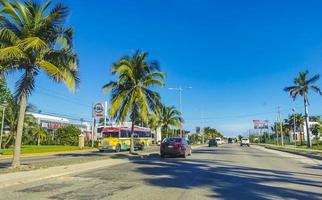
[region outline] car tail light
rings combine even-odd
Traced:
[[[174,142],[174,146],[177,148],[180,148],[181,147],[181,143],[180,142],[176,142],[175,144]]]

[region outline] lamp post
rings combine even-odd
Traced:
[[[182,119],[183,118],[183,114],[182,103],[182,94],[183,90],[188,89],[192,89],[192,87],[190,86],[184,89],[185,88],[182,88],[181,84],[179,87],[175,88],[171,87],[167,89],[172,90],[174,90],[179,92],[179,108],[181,115]],[[181,123],[180,128],[180,134],[182,138],[182,130],[181,130],[183,125]]]
[[[0,133],[0,151],[2,148],[2,139],[3,135],[4,121],[5,111],[7,104],[8,103],[3,103],[5,104],[2,104],[3,109],[2,116],[1,130]]]

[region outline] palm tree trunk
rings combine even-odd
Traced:
[[[306,97],[304,97],[304,101],[305,115],[305,120],[307,137],[307,147],[312,147],[310,134],[309,125],[309,120],[308,109],[308,105]]]
[[[40,146],[40,132],[38,135],[37,141],[37,145]]]
[[[20,156],[21,146],[23,127],[25,114],[27,99],[25,94],[22,94],[20,98],[20,107],[18,121],[16,137],[15,142],[14,154],[12,163],[12,167],[15,168],[19,167],[20,165]]]
[[[130,147],[130,153],[132,154],[136,153],[134,151],[134,123],[132,120],[131,132]]]

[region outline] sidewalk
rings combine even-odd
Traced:
[[[274,150],[281,151],[285,152],[299,155],[309,157],[315,159],[322,160],[322,152],[321,150],[307,149],[300,148],[296,148],[292,146],[280,146],[269,144],[253,144],[255,145],[264,147],[268,149],[272,149]]]
[[[130,161],[127,159],[104,159],[106,160],[102,160],[84,163],[64,166],[53,167],[44,169],[40,169],[32,171],[27,171],[17,172],[0,175],[0,189],[6,187],[19,184],[23,184],[35,181],[37,181],[50,178],[62,176],[75,173],[78,173],[99,168],[102,168],[111,166],[125,163]]]

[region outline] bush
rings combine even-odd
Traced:
[[[70,125],[56,130],[56,134],[55,132],[57,138],[57,142],[61,145],[66,145],[77,146],[79,141],[79,136],[81,133],[80,129],[72,125]]]

